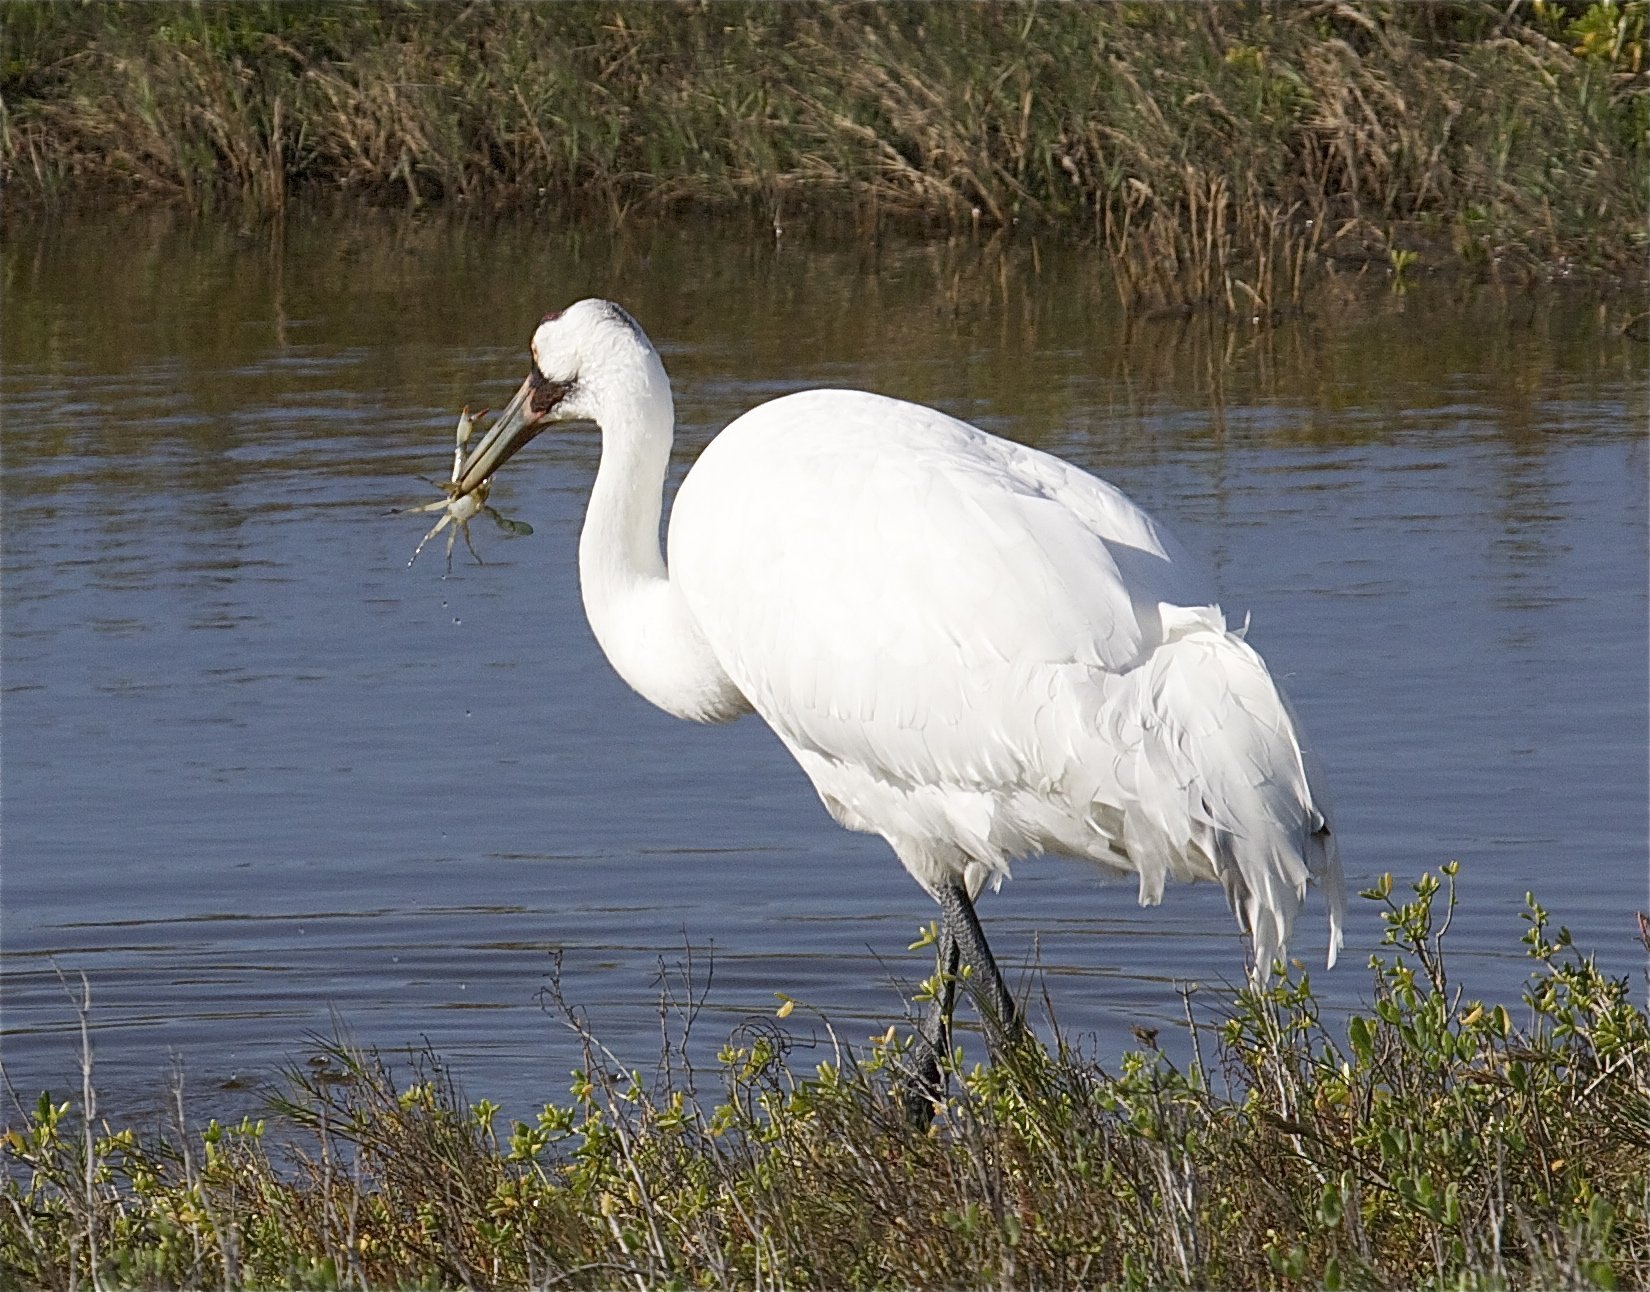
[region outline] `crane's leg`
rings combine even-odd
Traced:
[[[909,1122],[919,1128],[926,1127],[932,1118],[934,1103],[944,1097],[945,1087],[941,1072],[942,1057],[950,1049],[950,1024],[954,1005],[959,959],[958,945],[948,921],[942,921],[938,942],[935,989],[927,1014],[918,1031],[914,1066],[899,1083],[899,1093]]]
[[[971,972],[966,984],[985,1021],[988,1038],[995,1044],[1016,1034],[1019,1026],[1018,1011],[987,944],[972,903],[961,881],[954,881],[940,888],[937,898],[943,912],[944,926],[955,942],[960,962]]]
[[[938,940],[937,965],[937,992],[931,999],[929,1011],[919,1033],[930,1049],[942,1052],[949,1046],[949,1029],[954,1006],[959,959],[959,946],[948,922],[942,924]]]
[[[927,1015],[919,1029],[916,1067],[903,1084],[901,1095],[909,1122],[925,1127],[932,1116],[932,1104],[944,1094],[940,1059],[949,1049],[949,1034],[960,967],[966,965],[970,972],[965,982],[984,1020],[988,1043],[994,1051],[1020,1032],[1019,1012],[992,956],[967,891],[960,881],[943,886],[936,895],[942,911],[937,957],[938,984]]]

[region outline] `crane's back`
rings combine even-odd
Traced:
[[[1339,877],[1321,801],[1310,782],[1295,722],[1257,655],[1227,629],[1203,577],[1145,512],[1112,486],[1052,456],[990,436],[934,410],[855,391],[808,391],[764,404],[731,424],[705,451],[682,485],[669,526],[669,574],[722,667],[795,755],[840,823],[885,836],[913,875],[929,889],[960,873],[973,891],[1004,874],[1011,858],[1045,850],[1075,855],[1139,877],[1141,901],[1157,901],[1166,878],[1218,879],[1253,931],[1264,962],[1281,949],[1309,872]]]

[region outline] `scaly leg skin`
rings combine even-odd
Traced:
[[[960,967],[966,965],[969,973],[964,981],[983,1019],[988,1045],[995,1054],[1021,1035],[1020,1014],[993,958],[963,883],[955,881],[942,887],[937,896],[943,914],[937,954],[939,986],[918,1034],[916,1069],[899,1083],[899,1095],[909,1121],[917,1127],[926,1126],[932,1116],[934,1103],[945,1095],[941,1070],[942,1056],[949,1051],[950,1025]]]
[[[946,1085],[941,1069],[942,1059],[950,1051],[950,1022],[954,1007],[959,957],[958,945],[948,921],[942,920],[937,946],[935,986],[927,1014],[918,1030],[914,1055],[915,1067],[900,1078],[896,1089],[908,1123],[918,1129],[926,1127],[932,1119],[936,1104],[945,1097]]]
[[[962,883],[954,881],[940,889],[938,897],[946,923],[956,941],[961,962],[971,973],[966,983],[984,1019],[988,1042],[995,1048],[1019,1035],[1020,1025],[1017,1008],[992,956],[972,904]]]

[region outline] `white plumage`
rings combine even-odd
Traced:
[[[674,420],[669,384],[656,352],[631,318],[610,302],[584,301],[545,321],[533,336],[534,373],[467,462],[460,486],[473,489],[548,421],[583,418],[600,424],[604,446],[580,544],[580,580],[592,630],[617,671],[645,698],[680,717],[719,722],[753,709],[777,732],[841,825],[885,837],[912,876],[937,898],[1001,882],[1013,858],[1048,851],[1138,876],[1140,902],[1156,904],[1167,880],[1217,879],[1251,935],[1257,979],[1282,955],[1310,878],[1323,881],[1330,917],[1329,963],[1341,943],[1343,883],[1321,782],[1288,704],[1257,653],[1234,631],[1180,548],[1119,490],[1056,457],[990,435],[933,409],[858,391],[811,390],[767,402],[736,419],[706,448],[681,485],[670,517],[667,570],[657,540]]]

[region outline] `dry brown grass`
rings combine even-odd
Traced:
[[[94,185],[273,214],[303,189],[342,189],[379,202],[557,205],[622,219],[633,212],[738,206],[776,223],[807,219],[1063,229],[1105,246],[1131,303],[1261,313],[1297,302],[1305,279],[1324,267],[1392,269],[1394,257],[1531,275],[1572,270],[1643,271],[1648,93],[1642,59],[1646,4],[1573,2],[1538,6],[1283,4],[628,5],[166,4],[89,8],[13,3],[5,23],[0,151],[12,197],[46,202]]]

